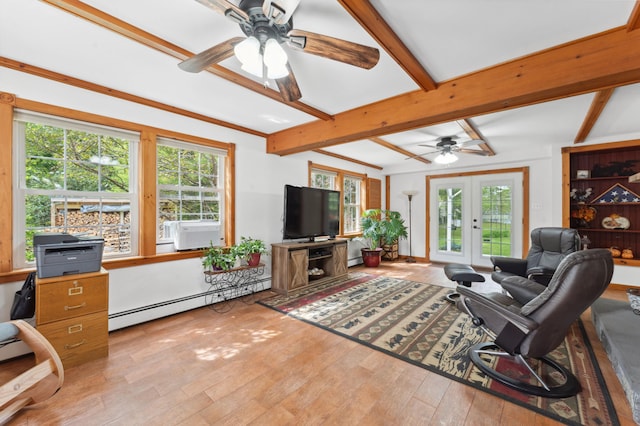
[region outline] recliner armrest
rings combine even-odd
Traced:
[[[551,279],[555,271],[555,269],[543,266],[536,266],[528,269],[526,274],[527,278],[535,281],[541,284],[547,285]]]
[[[502,280],[500,284],[512,297],[522,305],[526,305],[530,301],[536,297],[547,288],[543,285],[527,278],[516,276],[511,276]]]
[[[538,327],[538,323],[529,318],[524,316],[505,305],[498,302],[484,295],[466,287],[461,286],[457,286],[456,290],[461,296],[461,303],[465,303],[465,298],[469,298],[472,304],[478,304],[485,313],[490,312],[490,315],[495,315],[507,322],[511,323],[526,333],[530,332]],[[486,322],[491,322],[491,319],[478,316]]]
[[[509,257],[491,256],[490,259],[494,266],[494,270],[499,270],[504,272],[508,272],[513,274],[518,275],[523,277],[527,275],[527,261],[524,259],[513,258]]]

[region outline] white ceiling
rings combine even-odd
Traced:
[[[191,74],[178,69],[179,60],[38,0],[3,0],[0,4],[0,56],[181,108],[268,134],[314,121],[318,118],[206,72]],[[370,0],[374,7],[437,83],[515,58],[626,24],[635,4],[633,0]],[[294,27],[380,48],[380,61],[372,70],[366,70],[301,52],[288,49],[289,59],[302,93],[301,102],[331,115],[418,89],[417,85],[336,0],[302,0],[293,17]],[[460,165],[477,165],[525,155],[547,155],[552,148],[572,144],[593,100],[593,94],[579,96],[472,118],[473,123],[496,153],[494,157],[461,155]],[[243,33],[236,24],[193,0],[84,0],[88,4],[190,52],[196,53]],[[601,142],[640,137],[640,85],[617,88],[586,141]],[[370,141],[356,141],[326,148],[331,152],[383,167],[386,174],[440,167],[422,163]],[[418,143],[433,142],[440,136],[465,135],[457,123],[449,123],[383,136],[384,140],[416,154],[426,152]],[[254,78],[240,70],[238,60],[233,57],[219,64],[247,77]]]

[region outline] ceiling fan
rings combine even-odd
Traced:
[[[238,6],[226,0],[195,0],[239,24],[246,37],[234,37],[210,48],[180,63],[179,67],[183,70],[195,73],[235,55],[242,64],[242,69],[262,79],[267,84],[268,79],[274,79],[283,98],[290,102],[299,100],[302,96],[282,44],[286,43],[290,47],[312,54],[363,68],[369,69],[376,65],[379,59],[379,50],[374,48],[320,34],[294,29],[292,16],[301,0],[240,0]]]
[[[434,150],[411,157],[412,158],[424,156],[432,153],[439,152],[438,156],[434,158],[434,162],[441,164],[449,164],[458,160],[458,157],[453,153],[456,152],[467,154],[472,154],[476,155],[487,156],[488,152],[476,149],[469,149],[466,147],[477,145],[484,142],[482,139],[475,139],[458,142],[457,143],[454,136],[447,136],[445,137],[441,137],[435,145],[427,144],[419,144],[419,146],[434,148]]]

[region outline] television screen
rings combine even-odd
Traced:
[[[285,185],[284,227],[283,234],[283,239],[297,239],[306,238],[310,239],[320,236],[334,237],[339,233],[340,210],[340,191]]]

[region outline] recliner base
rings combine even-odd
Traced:
[[[469,349],[469,355],[472,362],[482,371],[490,377],[503,384],[511,388],[527,394],[550,398],[564,398],[573,396],[581,391],[581,386],[575,375],[561,365],[547,357],[536,359],[540,362],[560,375],[562,379],[559,383],[550,383],[550,380],[544,381],[527,362],[525,358],[520,355],[515,356],[503,351],[499,346],[492,342],[486,342],[484,343],[478,343]],[[489,365],[489,362],[482,359],[482,356],[489,357],[504,357],[511,358],[513,362],[523,365],[528,369],[534,379],[539,385],[533,384],[497,371]]]

